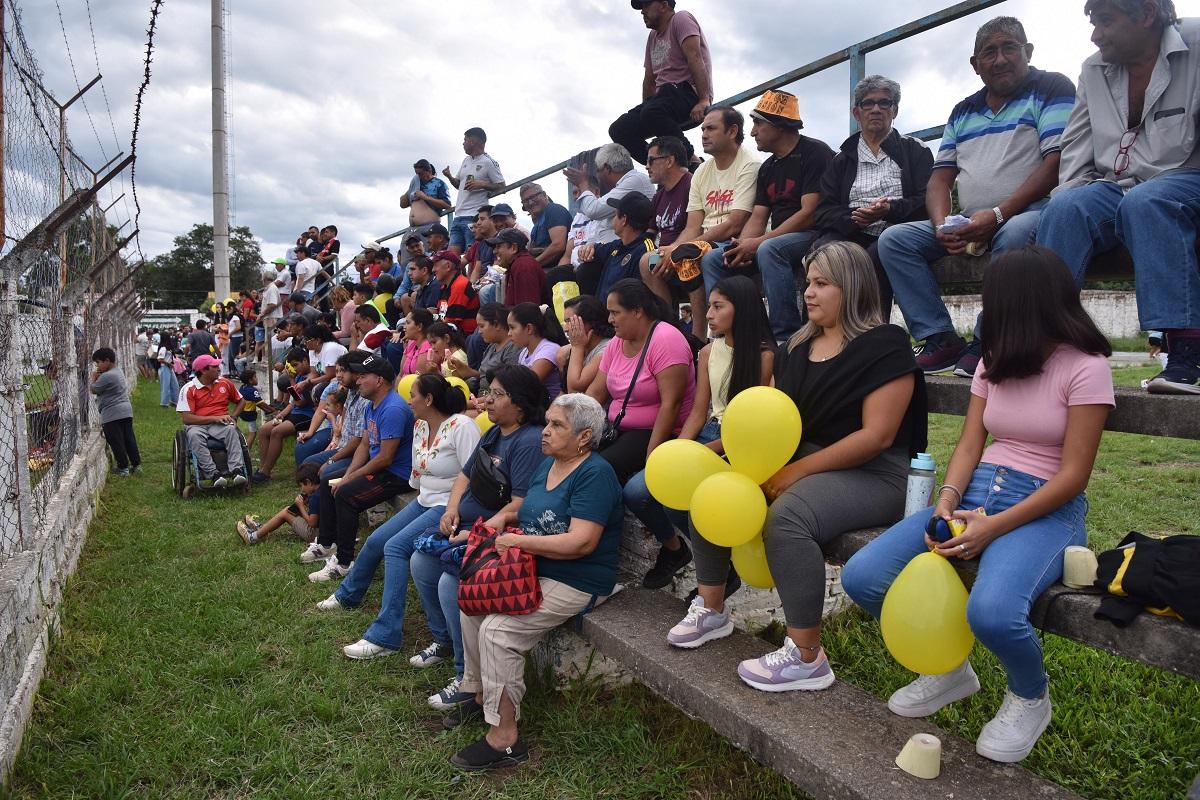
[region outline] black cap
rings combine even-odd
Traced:
[[[494,247],[498,244],[503,243],[514,244],[520,249],[524,249],[528,244],[528,237],[522,232],[514,228],[509,228],[499,232],[496,236],[486,240],[487,245]]]
[[[499,216],[512,218],[516,217],[510,205],[504,203],[500,203],[493,206],[489,215],[493,218]]]
[[[654,0],[631,0],[631,4],[632,8],[639,11],[646,5]],[[667,0],[667,1],[671,8],[675,8],[676,0]]]
[[[351,361],[347,366],[350,372],[357,374],[375,374],[389,382],[395,380],[395,373],[389,362],[380,355],[371,355],[359,362]]]
[[[445,226],[440,223],[435,223],[429,227],[425,234],[426,237],[432,234],[439,234],[448,239],[449,239],[449,232]]]
[[[643,230],[648,229],[653,218],[653,207],[650,199],[638,191],[632,191],[618,199],[609,198],[606,202],[628,220],[630,224]]]

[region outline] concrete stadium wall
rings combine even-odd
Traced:
[[[1082,292],[1081,297],[1084,308],[1092,317],[1103,334],[1109,337],[1135,337],[1141,329],[1138,319],[1136,297],[1133,292],[1117,291],[1086,290]],[[956,329],[960,331],[969,331],[973,329],[975,320],[981,309],[981,295],[952,295],[943,297]],[[894,307],[891,322],[903,326],[903,318],[898,307]]]

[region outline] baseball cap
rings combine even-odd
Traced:
[[[441,261],[448,261],[452,263],[456,266],[461,266],[461,261],[459,255],[451,250],[447,249],[434,254],[431,259],[434,263]]]
[[[386,359],[377,355],[371,355],[360,361],[351,361],[347,366],[350,372],[357,374],[374,374],[390,382],[395,379],[394,371]]]
[[[425,234],[427,238],[431,234],[439,234],[448,239],[449,237],[449,232],[445,226],[440,223],[435,223],[429,227]]]
[[[406,246],[414,243],[419,244],[423,246],[423,241],[419,235],[415,234],[411,234],[405,238],[404,243]]]
[[[220,366],[220,361],[216,358],[210,355],[200,355],[193,361],[192,366],[193,371],[199,372],[204,369],[215,366]]]
[[[369,241],[361,245],[362,250],[367,251],[378,251],[383,249],[381,244],[376,241]]]
[[[653,208],[651,200],[639,192],[632,191],[618,199],[609,198],[606,202],[628,220],[634,227],[647,228],[653,217]]]
[[[301,291],[297,292],[293,292],[291,295],[292,302],[299,301],[308,301],[310,297],[309,293],[305,291]]]
[[[516,245],[520,250],[527,246],[529,240],[524,233],[511,227],[500,232],[494,237],[487,239],[486,243],[493,247],[500,243],[504,243]]]
[[[285,258],[280,257],[273,259],[272,264],[280,266],[286,266],[287,262]]]
[[[631,0],[631,4],[632,8],[639,11],[646,5],[654,0]],[[675,8],[676,0],[667,0],[671,8]]]
[[[493,218],[498,216],[511,218],[516,216],[515,215],[510,205],[504,203],[500,203],[493,206],[490,215]]]

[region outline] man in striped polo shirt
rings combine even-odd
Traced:
[[[944,256],[1016,249],[1034,242],[1039,216],[1058,180],[1061,137],[1074,104],[1075,88],[1067,76],[1035,69],[1028,64],[1033,51],[1021,23],[1013,17],[998,17],[984,24],[977,33],[971,64],[985,87],[957,104],[950,115],[927,189],[926,202],[930,220],[891,226],[879,238],[878,251],[911,335],[925,343],[916,360],[927,374],[953,369],[957,375],[973,376],[980,358],[979,323],[975,324],[974,339],[969,345],[956,333],[929,265]],[[951,189],[956,186],[962,213],[971,223],[952,231],[938,231],[951,213]]]

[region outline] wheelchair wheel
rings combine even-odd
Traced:
[[[179,430],[174,437],[172,451],[172,487],[179,496],[184,497],[185,488],[189,485],[189,470],[190,454],[186,445],[186,436],[183,430]]]
[[[242,488],[242,493],[246,495],[250,494],[253,483],[252,479],[253,469],[250,451],[246,442],[245,436],[239,430],[239,441],[241,449],[243,461],[243,473],[246,479],[246,483]]]

